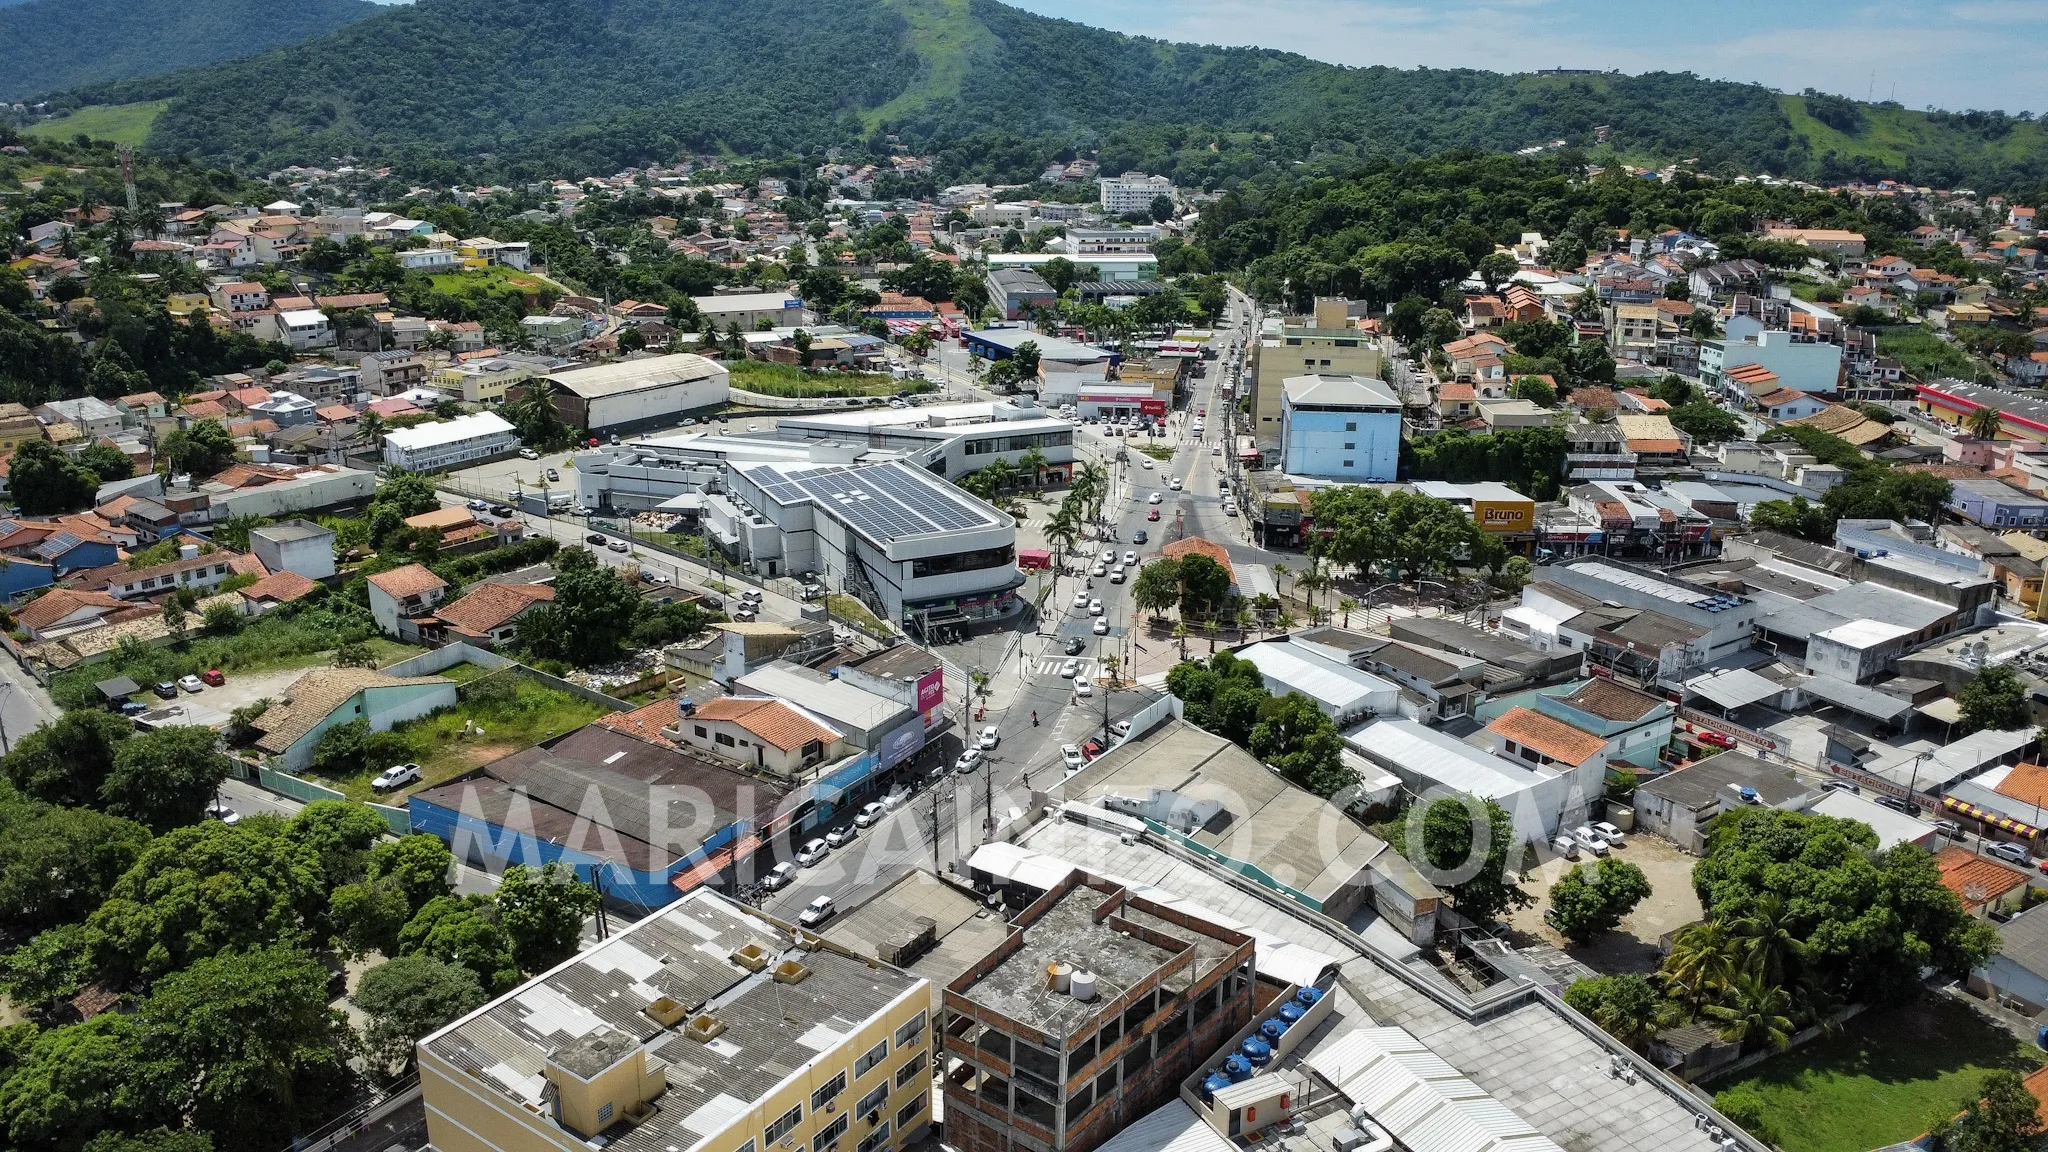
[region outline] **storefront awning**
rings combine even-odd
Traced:
[[[2023,838],[2031,838],[2040,831],[2033,826],[1995,812],[1975,806],[1954,797],[1945,797],[1942,804],[1945,809],[1977,820],[1988,826],[1997,828]]]

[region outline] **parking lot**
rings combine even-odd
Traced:
[[[1601,973],[1649,973],[1659,966],[1658,943],[1661,936],[1701,918],[1703,911],[1690,881],[1696,859],[1659,837],[1629,832],[1623,847],[1612,850],[1611,858],[1633,863],[1642,869],[1651,886],[1651,894],[1624,919],[1619,929],[1584,947],[1572,945],[1542,920],[1549,907],[1548,889],[1571,868],[1598,862],[1585,852],[1577,862],[1556,858],[1527,875],[1524,889],[1539,897],[1535,905],[1509,914],[1508,921],[1523,945],[1538,939],[1562,949]]]

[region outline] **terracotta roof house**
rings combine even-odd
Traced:
[[[412,642],[417,641],[422,620],[431,623],[431,612],[443,600],[448,584],[422,565],[413,564],[368,576],[368,594],[373,615],[384,634]]]
[[[678,722],[679,742],[719,757],[760,768],[790,778],[825,759],[828,752],[841,740],[842,734],[791,703],[771,697],[724,696],[707,702]]]
[[[1542,765],[1558,763],[1579,767],[1603,755],[1607,743],[1604,737],[1588,732],[1523,706],[1516,706],[1492,722],[1486,729],[1502,742],[1496,753],[1511,758],[1518,758]]]
[[[100,591],[57,588],[30,602],[15,613],[16,624],[34,640],[40,641],[84,629],[103,625],[109,616],[131,609],[133,605]]]
[[[280,763],[287,771],[301,771],[310,765],[314,751],[329,728],[359,719],[367,720],[371,731],[387,731],[394,725],[458,703],[455,683],[440,677],[396,677],[371,669],[337,668],[312,670],[291,685],[282,704],[274,704],[254,724],[261,733],[255,747]]]
[[[1942,884],[1957,895],[1969,913],[1980,916],[1993,907],[1998,907],[2030,883],[2027,874],[1961,847],[1951,845],[1936,854],[1935,860]]]
[[[309,594],[319,586],[315,581],[291,571],[278,571],[260,579],[255,583],[239,590],[246,604],[246,614],[253,616],[263,614],[283,604],[295,601]]]
[[[457,640],[488,649],[517,638],[517,620],[535,606],[552,602],[555,595],[552,586],[531,584],[484,584],[435,611],[436,627],[427,629],[430,639]]]

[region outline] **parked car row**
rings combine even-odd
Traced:
[[[1625,833],[1613,824],[1605,821],[1597,821],[1567,830],[1561,829],[1550,845],[1558,855],[1571,860],[1577,860],[1583,851],[1600,858],[1608,855],[1611,849],[1624,846],[1626,839]]]

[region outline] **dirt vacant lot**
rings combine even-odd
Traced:
[[[1584,947],[1574,946],[1543,922],[1550,886],[1570,868],[1596,863],[1592,855],[1582,853],[1579,862],[1555,859],[1531,874],[1524,888],[1540,897],[1535,904],[1508,917],[1513,930],[1527,937],[1538,938],[1562,949],[1597,971],[1648,973],[1658,967],[1658,940],[1663,934],[1700,918],[1702,911],[1691,884],[1691,871],[1697,859],[1652,834],[1628,833],[1624,847],[1613,850],[1613,858],[1634,863],[1644,871],[1653,891],[1622,923],[1620,929]]]

